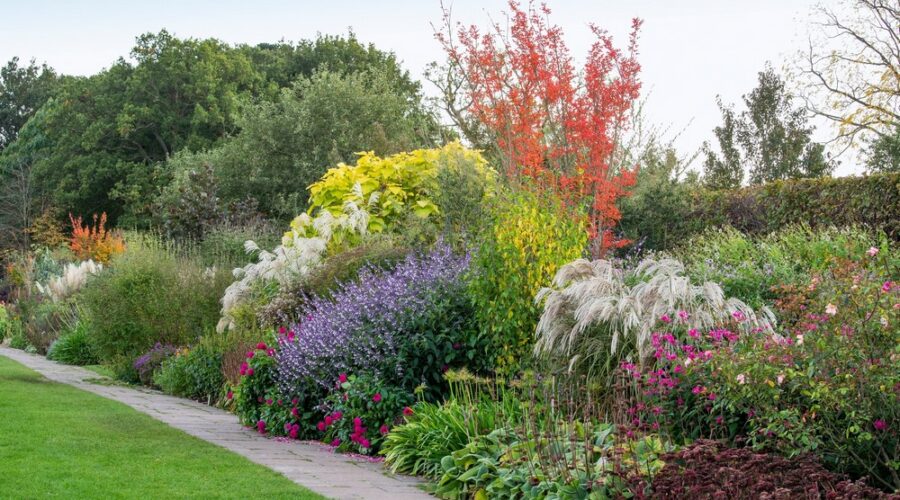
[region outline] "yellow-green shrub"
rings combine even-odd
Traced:
[[[355,165],[340,164],[326,172],[322,179],[310,186],[310,214],[320,210],[326,210],[336,217],[345,216],[347,204],[351,204],[368,212],[368,232],[375,233],[382,232],[393,223],[411,214],[425,219],[441,212],[433,198],[439,188],[437,178],[440,169],[456,169],[460,163],[470,162],[476,165],[486,180],[492,180],[494,176],[479,152],[465,148],[457,141],[438,149],[419,149],[382,158],[371,152],[361,154]]]
[[[477,270],[470,287],[482,335],[490,339],[491,351],[486,354],[494,359],[495,369],[501,373],[515,373],[530,355],[541,310],[534,303],[535,294],[551,280],[559,267],[574,259],[581,257],[587,245],[587,235],[582,218],[575,217],[563,207],[560,201],[548,195],[540,196],[524,192],[499,198],[494,206],[492,226],[483,240],[476,257]]]

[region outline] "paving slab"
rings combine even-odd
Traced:
[[[0,346],[0,355],[16,361],[41,374],[50,380],[66,384],[122,403],[195,437],[232,451],[284,475],[294,482],[329,498],[344,499],[418,499],[433,498],[421,490],[421,481],[410,476],[390,475],[381,464],[334,453],[324,446],[296,441],[270,439],[242,426],[236,416],[218,408],[171,396],[150,389],[97,384],[98,374],[84,368],[57,363],[38,355]]]

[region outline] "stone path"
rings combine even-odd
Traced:
[[[71,385],[83,390],[118,401],[184,432],[232,451],[284,475],[296,483],[330,498],[349,499],[409,499],[432,498],[418,488],[419,482],[413,477],[388,475],[382,465],[333,453],[329,449],[312,444],[293,441],[278,441],[266,438],[241,426],[236,416],[223,410],[192,401],[163,394],[157,391],[112,385],[102,385],[88,381],[99,377],[96,373],[83,368],[56,363],[43,357],[0,346],[0,354],[34,370],[51,380]]]

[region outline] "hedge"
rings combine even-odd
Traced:
[[[675,243],[709,228],[729,225],[741,231],[752,234],[768,234],[789,225],[803,223],[812,227],[862,225],[885,233],[895,240],[900,240],[900,172],[853,177],[804,179],[780,181],[728,191],[697,190],[690,193],[690,202],[668,207],[680,213],[667,219],[675,225],[663,228],[645,227],[626,235],[636,240],[645,236],[647,242],[662,241]],[[677,240],[656,237],[655,232],[662,231],[680,236]],[[631,218],[639,217],[643,214],[634,213]],[[649,247],[664,246],[649,244]]]

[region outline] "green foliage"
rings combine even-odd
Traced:
[[[157,343],[176,345],[185,345],[194,341],[204,333],[213,330],[219,317],[219,300],[230,279],[227,271],[206,270],[190,260],[176,255],[152,239],[135,238],[130,239],[127,252],[114,260],[110,268],[89,282],[81,296],[90,328],[91,337],[97,347],[100,359],[107,363],[121,357],[131,360]]]
[[[365,454],[374,454],[378,452],[384,439],[394,422],[405,407],[412,403],[414,397],[407,390],[387,385],[375,377],[364,375],[350,375],[331,392],[322,404],[328,409],[326,416],[318,425],[319,430],[324,432],[324,440],[338,446],[338,450],[359,452]]]
[[[681,241],[683,235],[676,229],[684,222],[679,218],[690,209],[691,193],[699,187],[695,174],[684,175],[685,162],[678,158],[672,148],[651,147],[639,160],[640,164],[636,183],[629,196],[620,198],[618,204],[622,215],[617,227],[626,239],[633,241],[641,248],[668,248]]]
[[[19,132],[31,116],[48,100],[60,79],[53,69],[44,64],[38,66],[33,59],[28,65],[19,66],[19,57],[13,57],[7,64],[0,69],[0,153],[17,138]]]
[[[713,229],[682,243],[674,252],[685,264],[688,275],[701,282],[710,281],[720,284],[727,295],[737,297],[754,307],[770,304],[779,296],[776,287],[799,283],[826,270],[834,258],[846,258],[860,254],[869,248],[873,239],[872,233],[859,227],[811,229],[808,225],[786,227],[768,235],[753,237],[730,228]]]
[[[866,157],[865,162],[868,172],[875,173],[900,172],[900,124],[896,124],[894,128],[893,134],[879,135],[876,139],[869,143],[865,151]]]
[[[99,360],[89,337],[89,327],[84,323],[79,321],[70,329],[62,333],[58,339],[52,343],[47,352],[47,358],[56,361],[67,364],[79,366],[97,364]]]
[[[482,337],[490,345],[483,355],[499,372],[516,373],[529,358],[540,311],[533,299],[540,288],[550,281],[560,266],[581,256],[587,245],[586,231],[578,219],[565,212],[559,201],[548,197],[543,199],[536,195],[523,192],[499,197],[492,209],[489,228],[475,257],[473,277],[469,292],[473,302]]]
[[[673,224],[667,232],[684,240],[712,228],[730,226],[748,235],[761,235],[775,232],[790,225],[807,224],[813,229],[855,225],[886,234],[894,240],[900,240],[900,172],[853,177],[804,179],[780,181],[729,191],[696,190],[691,194],[689,208],[678,212],[671,220]],[[677,237],[666,241],[670,245],[679,245]],[[674,204],[670,210],[680,210]]]
[[[817,177],[829,174],[836,165],[824,156],[824,146],[811,142],[813,127],[807,125],[806,109],[793,106],[793,97],[787,92],[784,80],[769,66],[758,75],[758,86],[742,99],[747,109],[738,115],[719,101],[724,120],[723,126],[715,129],[722,157],[717,156],[706,144],[704,148],[706,156],[707,182],[712,188],[734,188],[740,185],[743,175],[742,170],[745,165],[749,167],[751,185],[778,180],[805,177]]]
[[[214,335],[203,338],[195,347],[180,349],[173,356],[163,361],[158,371],[154,373],[153,380],[165,393],[202,401],[211,404],[216,402],[224,396],[225,381],[222,369],[222,362],[225,346],[215,340],[220,336]]]
[[[856,477],[868,476],[874,485],[889,489],[899,488],[900,446],[896,431],[900,425],[900,402],[896,391],[900,380],[900,306],[900,287],[892,281],[900,274],[900,262],[887,245],[883,244],[870,252],[861,252],[849,258],[833,258],[826,270],[803,285],[804,292],[794,291],[794,303],[781,303],[794,309],[784,311],[783,338],[745,337],[741,343],[714,356],[711,363],[698,367],[697,379],[722,399],[723,408],[746,418],[747,434],[753,446],[776,450],[790,457],[810,452],[818,454],[827,468]]]
[[[466,447],[469,442],[479,436],[489,434],[493,429],[505,425],[507,415],[500,404],[492,401],[480,401],[473,405],[461,404],[453,399],[441,404],[423,402],[408,410],[404,414],[405,423],[393,428],[384,441],[381,452],[392,472],[426,476],[437,480],[443,473],[441,462],[443,458]]]
[[[375,71],[345,74],[324,70],[294,82],[291,87],[281,90],[273,101],[263,100],[244,108],[239,121],[241,132],[213,150],[182,154],[167,166],[177,182],[166,189],[160,201],[163,206],[173,206],[179,191],[216,191],[222,202],[227,203],[251,198],[257,201],[262,212],[282,219],[292,217],[307,208],[306,188],[320,178],[331,164],[352,161],[358,151],[372,151],[376,154],[391,154],[432,143],[431,137],[423,135],[428,128],[419,97],[411,99],[396,90],[389,76]],[[215,179],[198,175],[207,168],[213,168]],[[213,210],[211,198],[205,198],[205,206]],[[190,185],[215,182],[215,186]]]
[[[0,303],[0,343],[2,343],[5,338],[11,334],[12,330],[12,322],[13,320],[5,304]]]

